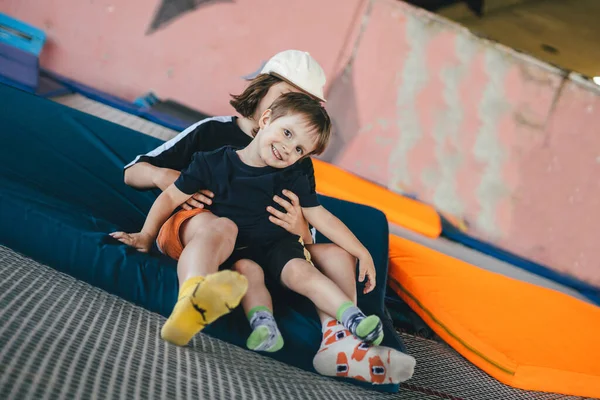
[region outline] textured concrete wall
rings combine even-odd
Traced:
[[[161,2],[132,0],[126,2],[61,0],[38,2],[31,0],[4,0],[0,9],[47,30],[50,42],[43,55],[43,66],[130,100],[151,88],[163,97],[172,97],[212,114],[229,114],[228,94],[244,87],[240,77],[256,70],[260,63],[279,50],[290,48],[307,49],[321,62],[329,77],[327,106],[333,117],[336,130],[334,143],[323,157],[353,172],[395,190],[410,194],[466,221],[472,234],[516,253],[600,286],[600,250],[595,250],[600,200],[600,94],[592,86],[567,79],[560,71],[498,45],[479,39],[456,25],[393,0],[270,1],[266,0],[196,1],[199,7],[150,30],[160,9],[171,0]]]
[[[332,85],[329,106],[338,123],[339,133],[335,145],[324,157],[346,169],[387,186],[393,190],[416,194],[421,199],[435,205],[438,209],[465,219],[476,236],[526,257],[600,285],[600,250],[594,250],[600,218],[597,213],[600,191],[600,136],[596,133],[600,120],[600,96],[595,86],[578,84],[565,78],[560,71],[498,45],[483,41],[458,26],[396,2],[383,0],[372,2],[366,11],[363,28],[355,45],[353,62]]]

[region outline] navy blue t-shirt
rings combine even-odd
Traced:
[[[270,222],[268,218],[270,214],[267,210],[267,206],[275,206],[272,197],[276,194],[283,197],[282,190],[287,189],[298,195],[301,207],[314,207],[320,205],[314,188],[299,163],[284,169],[269,167],[253,167],[243,163],[236,152],[237,148],[228,146],[209,152],[198,152],[194,154],[188,167],[183,170],[174,185],[183,192],[191,195],[202,189],[208,189],[214,193],[213,204],[206,208],[218,216],[231,219],[238,226],[238,236],[236,247],[268,244],[291,235],[284,229]]]
[[[136,163],[145,162],[161,168],[167,168],[180,171],[188,166],[196,152],[207,152],[216,150],[224,146],[245,147],[253,140],[237,126],[237,117],[225,116],[208,118],[191,126],[170,140],[148,153],[136,157],[132,162],[125,166],[125,170]],[[313,164],[311,158],[307,157],[296,163],[304,172],[308,179],[312,190],[316,190]],[[273,206],[278,205],[273,202]]]

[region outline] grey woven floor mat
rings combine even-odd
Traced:
[[[415,337],[402,335],[409,350],[418,360],[415,376],[397,395],[380,394],[303,371],[201,334],[196,336],[189,348],[177,348],[159,339],[158,332],[165,318],[134,305],[0,246],[0,399],[312,399],[556,399],[569,397],[520,391],[500,384],[470,364],[446,345]]]

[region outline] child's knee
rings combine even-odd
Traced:
[[[238,260],[234,265],[234,269],[239,273],[243,275],[250,281],[256,282],[257,281],[264,282],[264,274],[262,269],[259,265],[252,261],[248,260]]]
[[[313,256],[313,260],[319,270],[324,272],[327,276],[331,270],[338,271],[343,268],[347,273],[351,275],[355,273],[357,260],[355,257],[339,246],[331,243],[332,244],[324,244],[308,245],[307,247]]]
[[[237,237],[238,232],[238,228],[236,224],[231,220],[227,218],[220,217],[213,221],[211,225],[211,229],[213,230],[215,234],[220,235],[224,237]]]
[[[346,268],[353,273],[355,272],[357,259],[352,255],[342,248],[335,244],[331,244],[327,250],[328,251],[327,258],[331,260],[335,260],[338,267],[342,268]]]
[[[289,287],[308,283],[312,280],[323,275],[311,263],[303,259],[292,259],[286,263],[282,271],[281,278],[284,284]]]
[[[207,239],[218,241],[235,241],[238,233],[238,229],[234,222],[229,219],[211,216],[213,218],[205,218],[204,213],[192,218],[183,225],[181,233],[182,237],[191,239],[193,238],[204,237]]]

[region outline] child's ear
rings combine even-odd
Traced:
[[[271,111],[272,110],[268,109],[266,110],[265,110],[259,120],[259,128],[262,129],[269,125],[271,116]]]

